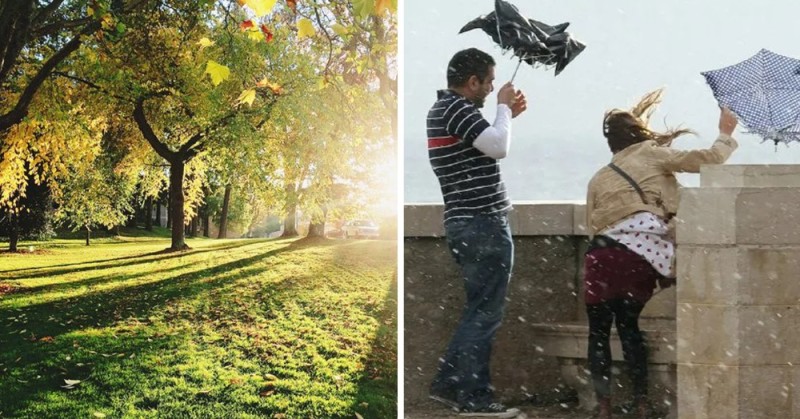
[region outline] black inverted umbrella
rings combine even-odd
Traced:
[[[563,23],[553,26],[522,16],[517,7],[503,0],[495,0],[495,10],[487,15],[476,18],[465,25],[459,32],[460,33],[475,29],[481,29],[489,35],[503,50],[509,50],[522,61],[534,66],[540,65],[549,66],[555,66],[555,75],[559,74],[573,59],[585,49],[585,45],[571,37],[569,33],[565,31],[570,23]]]

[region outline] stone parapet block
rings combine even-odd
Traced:
[[[714,245],[733,245],[736,241],[736,202],[739,192],[739,188],[721,188],[713,189],[691,188],[683,188],[681,192],[680,206],[676,216],[677,234],[676,239],[679,246],[689,244],[703,245],[707,244]]]
[[[701,167],[700,188],[728,187],[800,187],[800,165],[780,165],[705,165]]]
[[[678,417],[683,418],[726,419],[757,419],[796,418],[800,417],[800,396],[795,389],[800,387],[800,368],[793,366],[729,366],[679,363],[677,368],[678,374]]]
[[[800,228],[795,227],[800,217],[800,189],[785,187],[770,187],[766,188],[686,188],[681,191],[681,203],[677,218],[677,244],[715,245],[800,245]]]
[[[678,333],[677,350],[677,357],[678,363],[694,363],[732,365],[737,365],[739,361],[740,348],[739,333],[739,312],[735,306],[692,304],[679,302],[677,308],[677,329]]]
[[[677,367],[678,387],[678,418],[726,419],[740,419],[738,403],[739,393],[739,380],[738,367],[731,367],[715,365],[691,364],[678,363]]]

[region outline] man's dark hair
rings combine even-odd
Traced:
[[[465,85],[471,76],[476,76],[482,83],[488,75],[490,68],[494,67],[496,63],[492,56],[476,48],[470,48],[458,52],[452,57],[449,63],[447,71],[447,77],[448,87],[460,87]]]

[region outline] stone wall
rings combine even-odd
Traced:
[[[720,166],[704,168],[701,174],[701,187],[684,190],[679,214],[678,239],[678,403],[680,417],[742,419],[800,418],[800,318],[800,218],[800,165],[772,166]]]
[[[582,298],[582,263],[586,245],[585,212],[583,204],[539,202],[535,203],[515,202],[510,222],[515,244],[515,261],[505,322],[498,332],[492,360],[493,383],[502,400],[522,401],[534,393],[549,392],[561,383],[558,360],[544,352],[534,324],[562,322],[580,323],[586,319]],[[442,354],[457,323],[464,300],[462,281],[457,266],[450,256],[443,234],[441,205],[420,205],[410,204],[405,207],[404,227],[405,325],[405,402],[408,407],[426,400],[428,387],[435,373],[438,357]],[[656,296],[648,305],[643,316],[675,319],[675,295],[673,287]]]

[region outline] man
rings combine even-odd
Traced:
[[[507,214],[511,207],[500,173],[499,160],[507,155],[510,142],[511,119],[526,110],[526,98],[508,82],[497,93],[497,112],[495,122],[491,125],[479,111],[488,95],[494,90],[495,62],[491,56],[475,48],[457,52],[450,61],[447,72],[448,89],[439,91],[437,100],[428,113],[427,124],[429,159],[440,184],[444,200],[444,223],[448,245],[453,256],[462,269],[467,298],[460,322],[444,356],[440,361],[438,373],[431,387],[430,397],[470,416],[514,417],[520,412],[493,401],[489,367],[492,343],[503,316],[506,294],[513,263],[513,243],[508,224]]]

